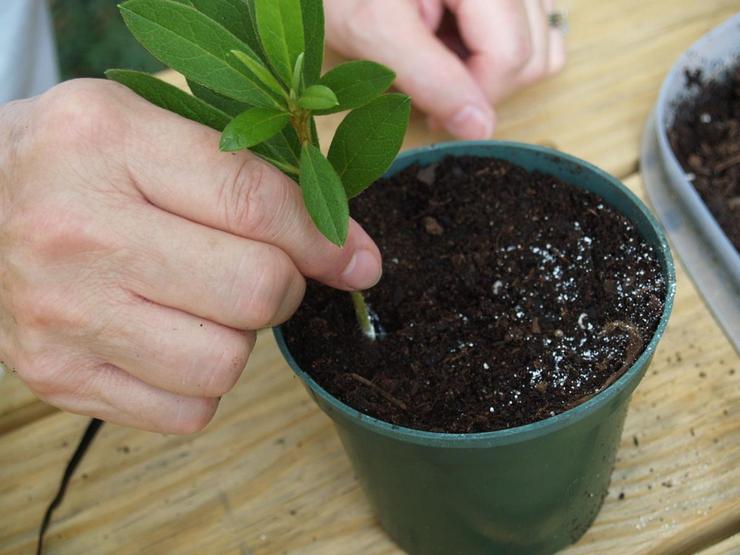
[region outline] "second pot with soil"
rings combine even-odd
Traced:
[[[675,283],[673,263],[662,230],[641,202],[618,181],[593,166],[569,156],[537,146],[493,141],[439,145],[401,154],[384,181],[357,200],[352,212],[377,240],[385,257],[385,277],[366,297],[384,329],[382,338],[369,343],[355,327],[351,304],[345,295],[312,284],[296,317],[275,332],[280,350],[320,407],[330,416],[382,526],[403,549],[413,554],[551,553],[577,540],[590,527],[606,494],[630,397],[645,372],[671,312]]]

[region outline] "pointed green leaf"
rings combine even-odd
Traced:
[[[271,92],[265,90],[258,80],[243,70],[243,66],[229,53],[233,50],[240,50],[255,58],[256,54],[244,43],[219,24],[190,6],[170,0],[129,0],[120,5],[120,10],[127,25],[138,41],[158,59],[192,80],[228,97],[257,106],[278,107],[278,102]]]
[[[314,145],[321,149],[320,139],[318,133],[318,131],[315,118],[310,118],[311,136],[312,141]]]
[[[301,150],[300,171],[300,183],[305,204],[315,224],[325,237],[335,244],[342,246],[347,238],[349,222],[349,208],[347,198],[340,179],[333,167],[323,155],[318,148],[310,144],[305,144]]]
[[[187,83],[193,95],[210,105],[231,116],[232,118],[248,109],[250,106],[244,103],[228,98],[213,91],[189,79],[188,78]]]
[[[390,86],[395,78],[395,73],[385,66],[369,61],[352,61],[340,65],[325,74],[318,83],[330,88],[336,94],[339,104],[335,107],[320,111],[320,115],[358,108],[365,105],[385,92]]]
[[[260,108],[251,108],[235,118],[227,125],[222,134],[220,145],[221,151],[236,151],[252,147],[273,137],[285,127],[289,120],[289,114],[275,110]]]
[[[293,177],[297,177],[301,149],[298,137],[292,126],[286,126],[282,131],[273,137],[249,149],[253,152]],[[249,109],[248,105],[229,99],[193,82],[187,81],[193,94],[211,106],[216,108],[232,117],[236,116]]]
[[[254,0],[255,4],[257,29],[265,52],[271,64],[286,85],[290,84],[295,61],[300,53],[304,51],[304,33],[300,0]]]
[[[304,72],[306,85],[310,86],[316,83],[319,79],[323,63],[324,49],[324,10],[322,0],[301,0],[301,8],[303,19],[305,42],[304,53],[305,51],[305,67]]]
[[[267,63],[267,57],[262,46],[257,29],[256,17],[255,0],[241,0],[246,6],[247,28],[248,30],[249,40],[245,41],[260,58],[263,62]]]
[[[270,70],[258,61],[245,53],[234,49],[231,53],[244,65],[266,86],[278,95],[283,97],[287,97],[286,91],[273,75]]]
[[[250,31],[249,13],[243,0],[189,0],[189,3],[199,11],[215,21],[225,28],[238,38],[248,44]]]
[[[319,110],[331,108],[338,105],[339,103],[335,94],[330,88],[322,85],[313,85],[306,89],[298,102],[299,106],[308,110]]]
[[[298,55],[296,59],[295,65],[292,73],[291,84],[291,89],[294,93],[298,93],[302,90],[303,82],[304,58],[304,54],[303,52]]]
[[[352,198],[361,192],[384,173],[393,161],[401,146],[408,125],[411,105],[410,98],[401,94],[389,94],[380,97],[368,104],[349,113],[338,128],[330,148],[328,157],[342,180],[348,197]]]
[[[105,72],[107,78],[125,85],[136,93],[155,105],[197,122],[201,123],[219,131],[224,130],[230,119],[229,115],[188,94],[187,93],[148,74],[136,71],[124,70],[109,70]]]

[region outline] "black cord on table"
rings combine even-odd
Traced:
[[[77,467],[83,458],[103,422],[97,419],[92,419],[88,425],[73,455],[67,464],[56,495],[47,508],[40,527],[37,546],[36,555],[42,555],[44,536],[50,524],[52,515],[54,511],[61,503],[65,495],[68,484],[74,474]]]

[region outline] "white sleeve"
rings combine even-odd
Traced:
[[[0,0],[0,104],[16,99],[24,98],[39,94],[51,87],[59,81],[59,74],[56,51],[50,15],[46,0]]]

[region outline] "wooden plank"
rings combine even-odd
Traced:
[[[51,531],[50,545],[57,553],[357,553],[382,554],[399,553],[375,524],[328,420],[318,412],[278,355],[270,338],[263,336],[240,386],[225,399],[216,419],[207,432],[193,438],[164,437],[106,425],[80,471]],[[648,375],[634,396],[609,497],[592,530],[567,553],[672,553],[697,549],[721,540],[740,526],[740,475],[736,463],[740,454],[740,363],[680,268],[679,292],[672,322]],[[666,0],[621,0],[617,2],[571,1],[570,65],[563,75],[513,98],[501,107],[499,138],[551,143],[622,176],[635,169],[642,126],[662,79],[675,57],[699,36],[740,8],[737,0],[686,0],[679,6]],[[37,525],[86,419],[58,413],[37,401],[13,378],[0,381],[0,433],[0,473],[0,553],[28,553],[32,549]],[[426,132],[417,114],[406,147],[444,139]],[[737,536],[717,545],[713,553],[733,552],[738,544]],[[325,146],[338,121],[338,116],[321,126]],[[638,176],[626,182],[641,193]]]
[[[12,374],[6,374],[0,377],[0,435],[10,430],[16,429],[28,423],[53,413],[56,409],[38,400],[19,379]]]
[[[381,555],[400,553],[376,525],[328,418],[319,412],[281,358],[270,335],[263,333],[244,377],[233,393],[225,397],[216,419],[206,432],[191,438],[167,437],[106,425],[80,469],[50,532],[48,547],[55,553],[160,553],[291,554],[362,553]],[[719,542],[740,524],[740,361],[717,327],[680,267],[676,310],[650,370],[633,398],[610,491],[597,522],[579,544],[565,551],[571,554],[672,552],[663,549],[697,537]],[[39,519],[55,488],[64,463],[87,420],[59,412],[0,437],[0,549],[2,555],[28,553],[32,548]],[[631,189],[641,192],[639,175],[626,180]]]
[[[562,4],[569,7],[570,31],[568,35],[569,62],[566,70],[560,75],[514,97],[501,108],[498,137],[529,142],[551,142],[563,150],[587,160],[620,177],[624,177],[636,171],[642,128],[657,97],[660,85],[677,57],[696,39],[740,9],[739,0],[683,0],[676,2],[661,0],[622,0],[615,2],[594,2],[590,0],[571,0]]]
[[[739,533],[705,550],[703,550],[697,555],[736,555],[740,554],[740,533]]]

